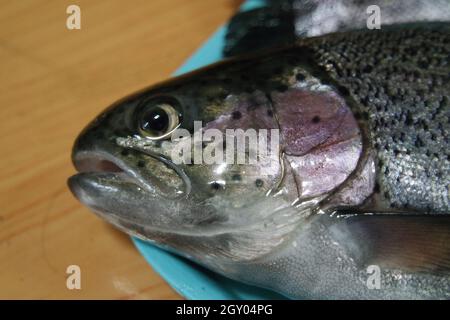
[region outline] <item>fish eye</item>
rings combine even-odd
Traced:
[[[147,138],[156,140],[166,138],[176,129],[180,126],[181,120],[181,114],[179,110],[179,106],[176,101],[159,99],[152,101],[146,101],[139,109],[137,113],[137,125],[140,133]]]

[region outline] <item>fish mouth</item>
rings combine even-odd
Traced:
[[[144,197],[148,200],[164,199],[176,199],[186,195],[186,183],[184,178],[175,166],[160,160],[153,156],[147,156],[145,161],[155,169],[153,173],[139,168],[128,161],[102,150],[88,151],[77,151],[73,153],[72,159],[75,167],[78,173],[72,176],[68,180],[68,185],[73,194],[84,204],[98,211],[110,211],[111,209],[107,202],[113,197],[117,200],[124,202],[128,202],[138,197]],[[178,186],[174,186],[166,183],[160,173],[163,169],[166,176],[170,177],[171,181],[177,180]]]
[[[80,152],[74,153],[72,160],[75,167],[78,173],[70,177],[68,181],[69,186],[72,192],[77,196],[79,192],[78,191],[81,185],[89,180],[95,180],[102,177],[107,179],[133,183],[137,185],[141,185],[138,178],[136,180],[133,170],[127,166],[122,162],[107,152],[97,151],[84,151]],[[104,179],[103,182],[107,182]]]

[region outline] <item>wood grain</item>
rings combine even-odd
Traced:
[[[88,0],[66,1],[26,0],[14,1],[0,0],[0,8],[0,143],[1,147],[0,168],[0,298],[46,298],[165,299],[180,298],[150,267],[139,254],[128,237],[106,224],[75,200],[66,187],[66,180],[74,171],[70,159],[70,152],[73,141],[83,127],[106,106],[125,95],[166,78],[219,26],[227,20],[237,8],[239,1],[225,0]],[[82,273],[81,290],[67,290],[66,285],[66,267],[72,264],[80,265]],[[74,3],[81,7],[81,30],[67,30],[66,25],[66,7]]]

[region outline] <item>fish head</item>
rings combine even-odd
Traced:
[[[114,104],[97,117],[80,135],[74,145],[72,159],[79,173],[69,179],[69,186],[78,199],[102,217],[128,233],[189,257],[195,256],[202,262],[256,259],[283,243],[291,231],[298,226],[337,183],[338,179],[344,180],[354,168],[341,168],[354,164],[359,156],[359,148],[350,145],[351,161],[340,161],[338,167],[330,167],[329,155],[338,153],[327,148],[338,143],[337,138],[329,144],[323,142],[336,132],[336,121],[344,130],[346,124],[339,100],[333,92],[324,90],[295,59],[299,55],[256,59],[245,58],[226,61],[168,81],[144,90]],[[299,188],[299,178],[304,180],[303,198]],[[317,118],[317,107],[322,120],[320,124],[310,118]],[[298,85],[298,81],[309,81],[309,86]],[[330,181],[329,185],[324,184],[324,174]],[[311,153],[313,158],[300,159]],[[342,176],[337,179],[334,172]],[[296,76],[301,71],[302,77]]]
[[[287,184],[284,178],[284,168],[278,147],[277,124],[269,99],[263,90],[253,87],[243,87],[242,82],[250,82],[237,72],[242,70],[242,62],[216,66],[157,85],[119,101],[104,111],[85,128],[75,142],[72,155],[73,162],[79,173],[69,179],[69,187],[77,198],[99,215],[128,233],[173,249],[178,252],[192,254],[200,247],[212,255],[231,256],[237,259],[247,258],[266,250],[257,248],[249,240],[252,234],[274,234],[274,241],[263,241],[262,247],[268,247],[280,242],[284,226],[288,224],[295,210],[290,204],[296,195],[295,187]],[[241,129],[245,134],[249,128],[257,136],[262,133],[260,141],[265,141],[268,148],[267,154],[260,154],[256,161],[249,161],[255,150],[244,135],[244,144],[248,149],[239,150],[236,134],[228,130]],[[182,161],[173,159],[174,150],[185,150]],[[204,134],[200,141],[196,140],[196,134]],[[222,150],[222,160],[215,156]],[[236,77],[242,80],[238,83],[233,82]]]

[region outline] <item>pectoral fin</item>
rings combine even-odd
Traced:
[[[384,268],[397,269],[408,272],[421,272],[450,275],[450,217],[442,215],[425,215],[373,214],[365,214],[333,218],[341,221],[330,226],[331,231],[354,259],[358,263],[365,266],[372,265],[377,265]]]

